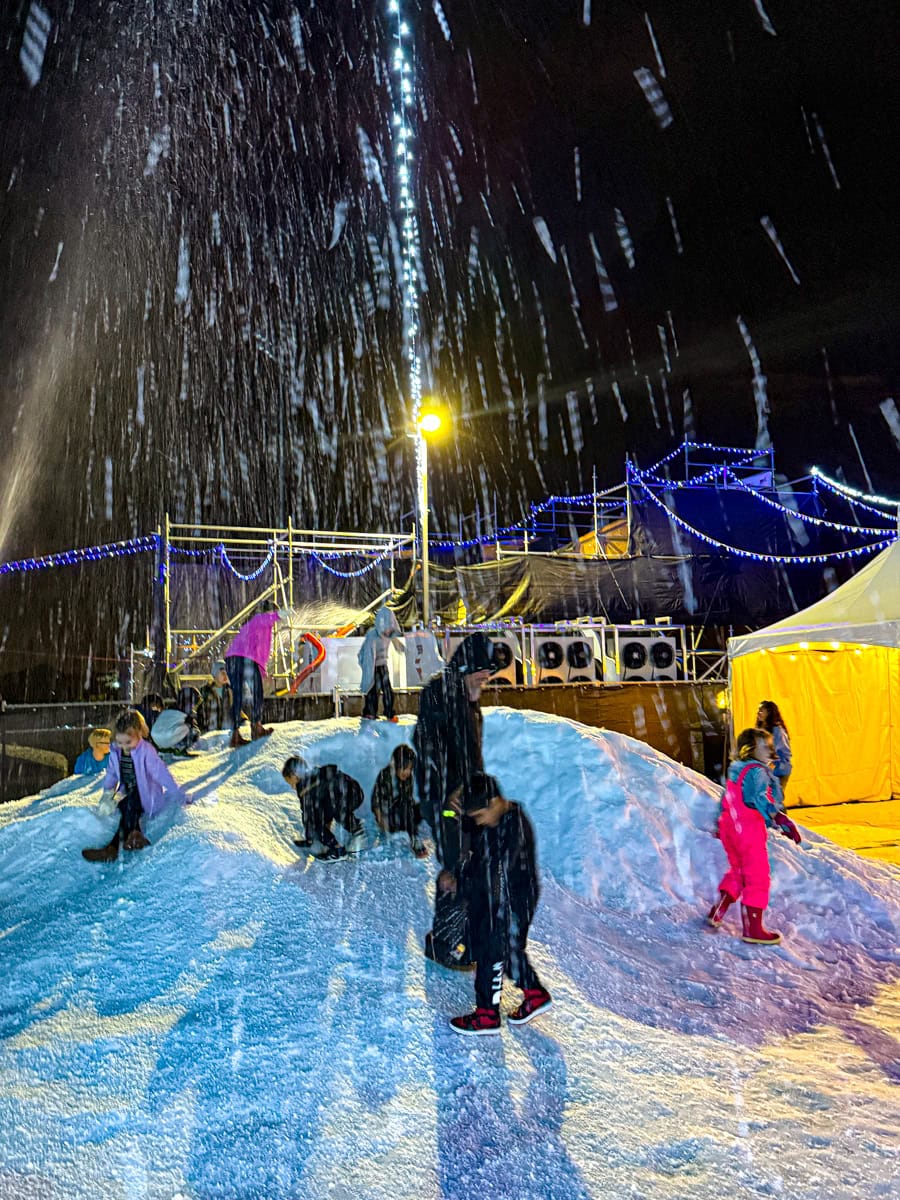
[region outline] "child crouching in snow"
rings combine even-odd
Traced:
[[[528,933],[540,893],[532,825],[520,806],[503,798],[495,778],[477,773],[472,779],[464,815],[472,824],[470,849],[453,873],[443,869],[436,883],[442,892],[458,893],[467,906],[473,955],[477,962],[475,979],[476,1011],[449,1021],[454,1031],[463,1035],[495,1035],[501,1031],[500,1002],[504,973],[524,992],[523,1002],[507,1016],[511,1024],[525,1024],[549,1008],[553,1001],[532,967],[526,951]]]
[[[412,776],[416,757],[412,748],[404,744],[396,747],[392,754],[391,762],[378,774],[371,799],[371,808],[377,825],[385,833],[405,832],[409,837],[411,850],[417,858],[427,857],[427,851],[418,833],[422,817],[414,796]]]
[[[728,769],[719,822],[719,835],[728,858],[729,868],[720,882],[720,897],[707,916],[708,923],[716,929],[720,926],[729,907],[738,900],[742,900],[743,940],[750,943],[773,944],[781,940],[780,933],[766,929],[763,924],[763,914],[768,904],[770,887],[770,868],[767,850],[767,827],[773,827],[799,845],[801,841],[797,828],[784,812],[780,787],[771,773],[775,752],[772,735],[765,730],[749,728],[741,732],[737,740],[737,756]]]
[[[284,763],[282,774],[288,785],[295,789],[301,808],[301,817],[304,827],[304,836],[293,843],[302,849],[320,847],[313,857],[324,863],[333,863],[365,848],[366,841],[364,829],[356,814],[364,799],[362,789],[357,782],[334,765],[312,767],[299,756],[293,756]],[[332,827],[336,820],[351,836],[346,848],[337,842]]]
[[[113,861],[118,857],[120,840],[127,851],[139,850],[150,844],[140,829],[140,819],[143,812],[153,816],[172,800],[184,800],[184,795],[148,739],[149,731],[143,716],[134,709],[120,714],[114,725],[114,743],[111,749],[108,769],[103,782],[104,790],[101,806],[117,807],[120,815],[119,825],[111,842],[103,848],[82,850],[83,858],[93,862]],[[117,789],[125,793],[119,800],[115,800]]]

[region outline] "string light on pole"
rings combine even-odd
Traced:
[[[407,389],[412,421],[415,450],[418,522],[421,560],[427,560],[427,514],[427,451],[420,422],[421,408],[421,368],[419,350],[420,323],[419,232],[414,196],[414,141],[411,117],[414,100],[414,48],[410,26],[403,16],[400,0],[388,0],[388,14],[394,24],[392,66],[396,81],[392,90],[395,143],[397,209],[399,213],[402,272],[400,284],[403,304],[404,351],[407,364]],[[428,622],[429,596],[425,587],[423,599],[423,618]]]

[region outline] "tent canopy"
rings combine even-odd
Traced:
[[[829,595],[805,609],[754,633],[729,639],[728,652],[731,660],[764,649],[771,649],[801,642],[829,643],[833,642],[875,646],[900,647],[900,541],[895,541],[848,581]]]
[[[895,542],[839,589],[808,608],[755,633],[729,640],[732,711],[736,730],[755,724],[757,707],[763,699],[773,700],[780,707],[791,737],[794,766],[787,793],[788,802],[811,805],[887,799],[900,794],[900,543]]]

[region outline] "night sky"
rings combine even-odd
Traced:
[[[435,527],[455,532],[476,504],[508,524],[545,493],[618,483],[627,452],[648,465],[685,436],[746,446],[772,437],[780,470],[794,478],[816,463],[866,487],[850,424],[877,490],[898,493],[898,225],[893,181],[900,125],[897,4],[793,0],[403,3],[415,45],[416,196],[420,229],[424,383],[459,414],[455,438],[431,456]],[[137,0],[99,5],[7,3],[0,18],[0,399],[3,421],[0,557],[62,549],[151,531],[167,509],[177,520],[266,523],[287,518],[311,527],[395,529],[414,503],[398,277],[388,1],[220,4],[205,0]],[[27,24],[47,28],[47,51],[28,77],[20,59]],[[641,84],[661,89],[656,112]]]

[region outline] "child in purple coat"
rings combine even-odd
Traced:
[[[101,848],[82,849],[83,858],[93,862],[110,862],[118,857],[120,841],[128,851],[140,850],[150,844],[140,828],[141,813],[153,816],[174,800],[186,802],[184,795],[149,740],[149,731],[142,714],[130,709],[118,716],[114,728],[114,744],[111,749],[109,765],[104,781],[104,792],[100,810],[111,805],[117,808],[120,816],[119,825],[111,842]],[[125,794],[115,801],[117,790]]]

